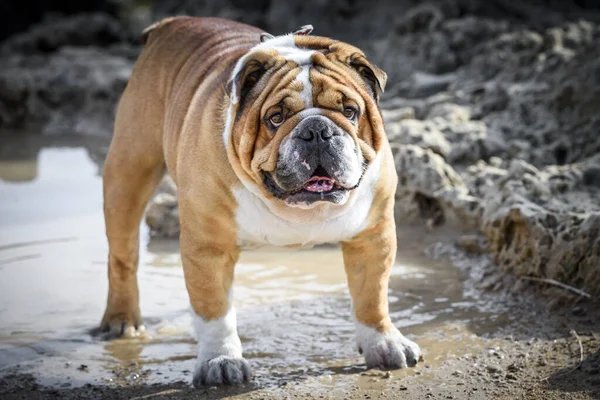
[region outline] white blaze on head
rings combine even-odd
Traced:
[[[301,83],[303,87],[301,94],[301,97],[306,107],[312,107],[313,103],[312,99],[313,97],[312,84],[310,81],[310,70],[311,64],[306,64],[301,67],[302,69],[298,75],[295,80]]]

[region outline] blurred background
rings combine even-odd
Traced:
[[[240,302],[251,308],[239,322],[262,388],[312,376],[335,376],[303,387],[299,393],[314,394],[356,386],[359,391],[406,390],[415,399],[428,386],[444,394],[444,387],[430,384],[437,379],[457,391],[493,388],[500,397],[524,396],[533,387],[540,399],[568,392],[579,398],[600,397],[598,299],[600,285],[600,2],[593,0],[286,0],[154,0],[22,0],[0,2],[0,359],[0,395],[19,387],[34,391],[37,383],[78,387],[90,382],[128,386],[139,382],[175,382],[192,369],[194,348],[185,311],[187,304],[176,240],[179,230],[176,189],[167,176],[149,207],[142,229],[141,270],[142,309],[155,342],[103,342],[91,339],[86,330],[99,323],[106,294],[105,263],[107,253],[102,216],[101,169],[110,141],[115,108],[141,49],[140,32],[153,22],[170,15],[218,16],[256,25],[277,36],[312,23],[315,35],[329,36],[358,46],[388,74],[388,85],[380,103],[400,180],[396,195],[396,216],[399,228],[399,258],[391,283],[393,319],[410,334],[421,337],[433,362],[417,371],[410,382],[392,380],[385,384],[362,375],[354,352],[336,345],[352,341],[341,259],[335,247],[289,255],[267,252],[243,257],[239,268]],[[270,381],[271,365],[286,371]],[[581,348],[578,344],[565,326],[576,327]],[[339,269],[324,274],[321,260]],[[474,356],[468,369],[456,359]],[[581,356],[575,373],[570,364]],[[418,381],[421,372],[432,380]],[[333,365],[330,358],[347,361]]]

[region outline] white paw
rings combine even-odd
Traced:
[[[231,306],[226,315],[220,319],[207,321],[195,314],[194,322],[199,344],[198,355],[193,378],[193,385],[197,388],[201,387],[223,385],[239,384],[250,379],[251,375],[251,370],[248,363],[242,356],[242,345],[237,333],[235,309]]]
[[[422,358],[422,354],[418,345],[405,337],[395,328],[387,332],[382,333],[373,328],[357,323],[357,340],[359,352],[364,356],[366,362],[367,368],[390,369],[404,368],[408,366],[414,366]]]
[[[193,385],[197,388],[211,386],[239,384],[249,380],[251,376],[251,370],[247,361],[243,358],[239,358],[227,356],[220,356],[210,360],[204,360],[198,359],[195,369],[193,381]]]

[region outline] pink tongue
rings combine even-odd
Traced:
[[[312,192],[325,192],[330,191],[333,189],[333,185],[334,185],[333,181],[328,179],[324,179],[320,180],[316,180],[304,188],[306,190]]]

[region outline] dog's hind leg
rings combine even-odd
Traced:
[[[103,174],[104,204],[104,212],[109,249],[108,270],[109,286],[106,310],[101,323],[101,330],[110,332],[112,336],[135,336],[144,330],[142,319],[140,313],[137,274],[139,251],[139,227],[146,205],[164,174],[164,159],[161,141],[162,117],[163,110],[157,101],[140,99],[132,88],[130,83],[120,102],[115,123],[115,133],[105,162]]]

